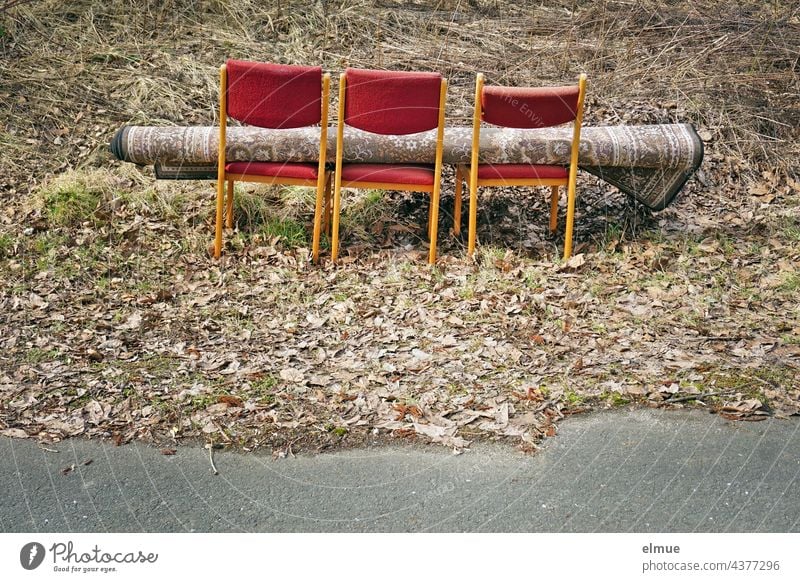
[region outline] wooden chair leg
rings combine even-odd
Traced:
[[[476,244],[477,216],[477,185],[470,184],[470,196],[469,219],[468,250],[468,255],[473,256]]]
[[[462,189],[462,185],[463,178],[461,172],[461,166],[457,166],[456,169],[455,195],[454,208],[454,224],[453,231],[456,236],[460,235],[461,225]]]
[[[334,187],[332,221],[331,244],[331,258],[334,263],[337,261],[339,248],[339,229],[340,217],[341,195],[341,186],[340,179],[337,177]]]
[[[227,220],[226,225],[228,229],[233,229],[233,219],[234,185],[234,180],[227,180],[227,205],[226,216]]]
[[[431,199],[431,207],[429,213],[430,230],[429,235],[430,246],[429,257],[429,265],[435,265],[436,261],[438,230],[438,216],[440,197],[440,187],[435,184]]]
[[[214,258],[219,258],[221,254],[222,242],[223,218],[224,196],[224,190],[225,178],[223,173],[218,176],[217,191],[216,210],[215,231]]]
[[[433,196],[432,193],[429,202],[429,208],[427,226],[427,234],[428,240],[430,243],[431,239],[432,217],[433,211],[432,213],[433,207]]]
[[[552,186],[551,189],[550,212],[550,223],[549,228],[551,233],[555,232],[557,228],[558,216],[558,210],[559,186]]]
[[[576,185],[574,178],[568,185],[568,191],[567,210],[565,234],[564,253],[564,260],[568,260],[571,256],[572,253],[573,239],[574,215],[575,211]]]

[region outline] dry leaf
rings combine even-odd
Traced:
[[[229,395],[220,395],[217,402],[233,407],[242,407],[243,403],[242,399],[238,397]]]
[[[288,382],[292,383],[299,384],[303,383],[305,379],[304,375],[301,371],[294,368],[286,368],[280,371],[280,378]]]
[[[9,428],[7,429],[0,430],[0,435],[7,437],[24,439],[30,437],[24,430],[17,428]]]
[[[560,267],[558,271],[574,270],[578,269],[584,265],[586,261],[584,253],[580,253],[571,257],[567,262]]]
[[[126,330],[130,330],[139,328],[142,324],[142,316],[139,311],[135,311],[130,315],[129,315],[125,323],[119,326],[120,329]]]

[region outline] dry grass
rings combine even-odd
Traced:
[[[799,7],[789,2],[713,1],[670,3],[655,1],[560,1],[532,5],[502,1],[446,0],[436,3],[346,1],[334,4],[327,2],[143,2],[80,0],[68,4],[49,0],[19,3],[0,15],[0,78],[0,139],[3,171],[0,186],[4,191],[26,191],[44,175],[76,165],[108,163],[107,140],[120,124],[199,124],[215,122],[216,68],[227,57],[319,64],[334,72],[348,66],[439,70],[450,79],[449,114],[452,123],[467,122],[475,72],[483,71],[491,82],[514,84],[563,83],[585,70],[591,81],[588,123],[689,121],[706,130],[720,156],[743,161],[747,170],[795,170],[800,112],[797,96],[800,35]]]

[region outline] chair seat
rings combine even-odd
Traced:
[[[314,163],[293,163],[271,162],[232,162],[225,165],[225,173],[262,176],[266,177],[287,178],[317,180],[318,174],[318,164]]]
[[[569,175],[568,169],[560,166],[548,165],[516,164],[479,164],[478,169],[478,179],[567,179]]]
[[[376,182],[397,184],[434,185],[434,166],[414,164],[399,165],[389,164],[344,164],[341,173],[343,182]]]

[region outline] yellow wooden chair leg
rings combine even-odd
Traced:
[[[334,187],[332,222],[331,245],[331,253],[332,261],[336,262],[338,258],[339,244],[339,229],[340,217],[341,195],[341,179],[337,175]]]
[[[432,265],[436,264],[438,229],[438,217],[440,193],[440,188],[437,183],[434,187],[432,195],[430,214],[430,222],[431,224],[429,236],[430,243],[429,258],[429,264]]]
[[[227,74],[226,65],[220,66],[220,113],[219,144],[217,158],[217,166],[218,174],[215,229],[214,257],[219,258],[221,254],[222,244],[223,213],[224,203],[224,189],[226,177],[225,166],[226,140],[227,100]]]
[[[573,231],[576,191],[576,185],[574,180],[569,183],[568,192],[567,212],[566,221],[564,252],[564,261],[570,258],[572,253],[573,239]]]
[[[223,218],[224,196],[224,176],[219,176],[218,180],[217,189],[216,214],[215,229],[214,257],[219,258],[221,254],[222,242]]]
[[[227,228],[232,229],[233,227],[233,213],[234,191],[234,180],[227,180],[227,207],[226,212]]]
[[[551,189],[550,212],[550,221],[549,228],[551,233],[555,232],[557,228],[558,216],[558,210],[559,186],[552,186]]]
[[[433,208],[433,197],[432,193],[429,202],[429,208],[427,226],[427,233],[428,241],[431,241],[431,236]]]
[[[462,180],[461,167],[457,165],[456,172],[455,192],[454,211],[454,224],[453,231],[456,236],[460,235],[461,225],[462,189]]]
[[[328,180],[328,174],[326,173],[318,178],[315,206],[312,245],[312,259],[315,264],[319,262],[319,250],[322,225],[323,206],[326,187]]]
[[[470,197],[469,220],[468,247],[468,254],[471,256],[474,252],[476,244],[477,216],[477,185],[470,183]]]

